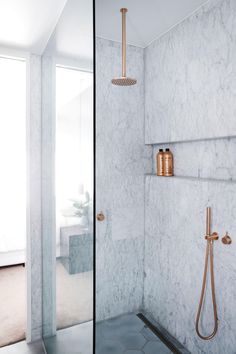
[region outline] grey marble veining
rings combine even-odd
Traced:
[[[236,204],[236,184],[232,182],[222,182],[218,181],[212,182],[189,178],[162,178],[149,175],[146,179],[145,262],[145,276],[144,299],[145,309],[153,315],[158,322],[162,325],[194,354],[219,354],[223,353],[235,354],[236,342],[236,312],[234,304],[236,297],[236,265],[235,260],[236,244],[235,240],[236,230],[235,222]],[[204,238],[205,232],[205,210],[207,206],[212,206],[212,231],[217,231],[221,239],[227,230],[234,240],[230,246],[224,246],[220,240],[214,243],[215,280],[219,322],[219,329],[217,335],[210,341],[204,341],[197,337],[195,330],[195,319],[201,290],[206,242]],[[209,284],[208,283],[206,300],[203,310],[203,318],[201,329],[206,335],[211,332],[213,324],[213,318]]]
[[[93,243],[94,241],[93,234],[86,229],[77,229],[74,234],[72,230],[76,227],[61,227],[60,234],[60,253],[61,255],[60,260],[63,265],[69,274],[73,274],[91,271],[93,270]]]
[[[226,138],[222,139],[217,139],[201,141],[184,142],[156,145],[153,146],[153,174],[156,174],[156,156],[159,148],[170,148],[174,156],[174,172],[176,176],[184,176],[225,180],[236,180],[236,138]]]
[[[144,173],[151,173],[151,147],[145,147],[144,142],[144,65],[143,50],[129,45],[127,51],[127,73],[138,80],[137,86],[129,87],[119,87],[111,84],[111,79],[121,73],[121,44],[97,38],[96,43],[96,103],[96,212],[104,211],[105,221],[96,223],[96,235],[97,321],[137,309],[141,306],[143,291],[144,201]]]
[[[27,148],[28,152],[28,188],[27,192],[28,196],[27,225],[28,241],[27,256],[27,260],[28,302],[27,315],[28,325],[27,340],[34,341],[41,338],[42,332],[42,259],[41,226],[41,57],[36,55],[30,55],[29,62],[29,95],[30,99],[29,110],[28,139],[28,144]]]
[[[157,40],[145,49],[145,143],[150,144],[231,136],[236,136],[235,114],[236,110],[236,44],[235,40],[236,32],[236,2],[232,0],[211,0],[194,14]]]
[[[56,258],[53,235],[55,234],[55,225],[54,221],[55,217],[54,178],[54,174],[55,124],[54,103],[55,93],[55,89],[54,85],[55,81],[55,64],[52,57],[43,56],[42,59],[42,163],[42,220],[42,236],[43,264],[42,268],[43,274],[43,300],[42,304],[43,320],[43,336],[50,336],[56,333],[56,295],[55,291],[56,287]]]

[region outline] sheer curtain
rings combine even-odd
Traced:
[[[25,249],[26,245],[26,63],[22,60],[16,60],[4,58],[0,58],[0,162],[1,166],[0,173],[0,253]]]

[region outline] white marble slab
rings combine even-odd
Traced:
[[[55,234],[55,196],[54,190],[55,176],[54,172],[55,136],[55,67],[55,63],[52,57],[43,56],[42,59],[42,163],[42,241],[43,263],[42,271],[43,273],[43,300],[42,304],[43,322],[43,329],[42,327],[43,336],[50,336],[55,334],[56,330],[56,248],[54,236]]]
[[[121,73],[121,44],[97,38],[96,59],[97,70],[96,75],[96,191],[96,212],[104,211],[105,221],[96,223],[97,248],[96,252],[97,300],[97,320],[101,320],[138,309],[141,305],[143,292],[143,280],[144,210],[144,173],[151,173],[151,147],[145,147],[144,142],[144,66],[143,49],[131,46],[127,47],[127,74],[137,79],[137,85],[132,87],[119,87],[111,84],[111,79]]]
[[[215,182],[173,177],[169,178],[152,176],[147,176],[146,181],[145,262],[145,275],[144,298],[145,310],[151,313],[155,318],[162,325],[194,354],[204,353],[209,354],[234,354],[236,346],[236,309],[235,305],[236,297],[236,263],[235,259],[236,249],[236,184],[232,182]],[[215,280],[219,322],[219,329],[217,335],[210,341],[204,341],[198,338],[195,331],[195,319],[201,291],[206,242],[204,238],[205,232],[205,210],[207,206],[212,206],[212,231],[218,231],[220,238],[228,231],[233,240],[231,246],[226,246],[219,240],[214,243]],[[210,296],[210,288],[208,283],[208,291],[203,313],[202,332],[207,335],[212,331],[213,321],[212,306]]]
[[[146,118],[145,125],[145,142],[149,144],[221,137],[236,135],[236,67],[235,63],[236,53],[236,4],[235,0],[211,0],[193,15],[172,29],[145,49],[145,114]]]
[[[198,141],[184,142],[168,144],[154,145],[153,148],[153,173],[156,174],[156,155],[159,148],[170,148],[174,156],[174,174],[177,176],[184,176],[215,179],[220,180],[232,180],[236,181],[236,138],[224,138],[222,139],[218,139]]]
[[[28,176],[27,193],[28,197],[27,224],[27,232],[28,236],[27,245],[27,285],[28,289],[27,310],[27,340],[34,341],[41,338],[42,332],[42,261],[41,222],[41,57],[36,55],[31,54],[29,58],[29,111],[28,134]]]

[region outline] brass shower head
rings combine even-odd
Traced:
[[[122,75],[121,77],[117,77],[111,80],[112,84],[120,86],[128,86],[135,85],[137,82],[137,80],[133,78],[130,78],[126,76],[126,14],[128,10],[125,8],[121,8],[120,11],[122,14]]]
[[[112,79],[112,84],[120,86],[128,86],[135,85],[137,82],[137,80],[132,78],[126,77],[119,77]]]

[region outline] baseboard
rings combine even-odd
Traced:
[[[26,255],[25,254],[25,250],[18,250],[20,251],[16,251],[4,252],[0,253],[0,267],[5,267],[18,265],[23,264],[25,264]]]

